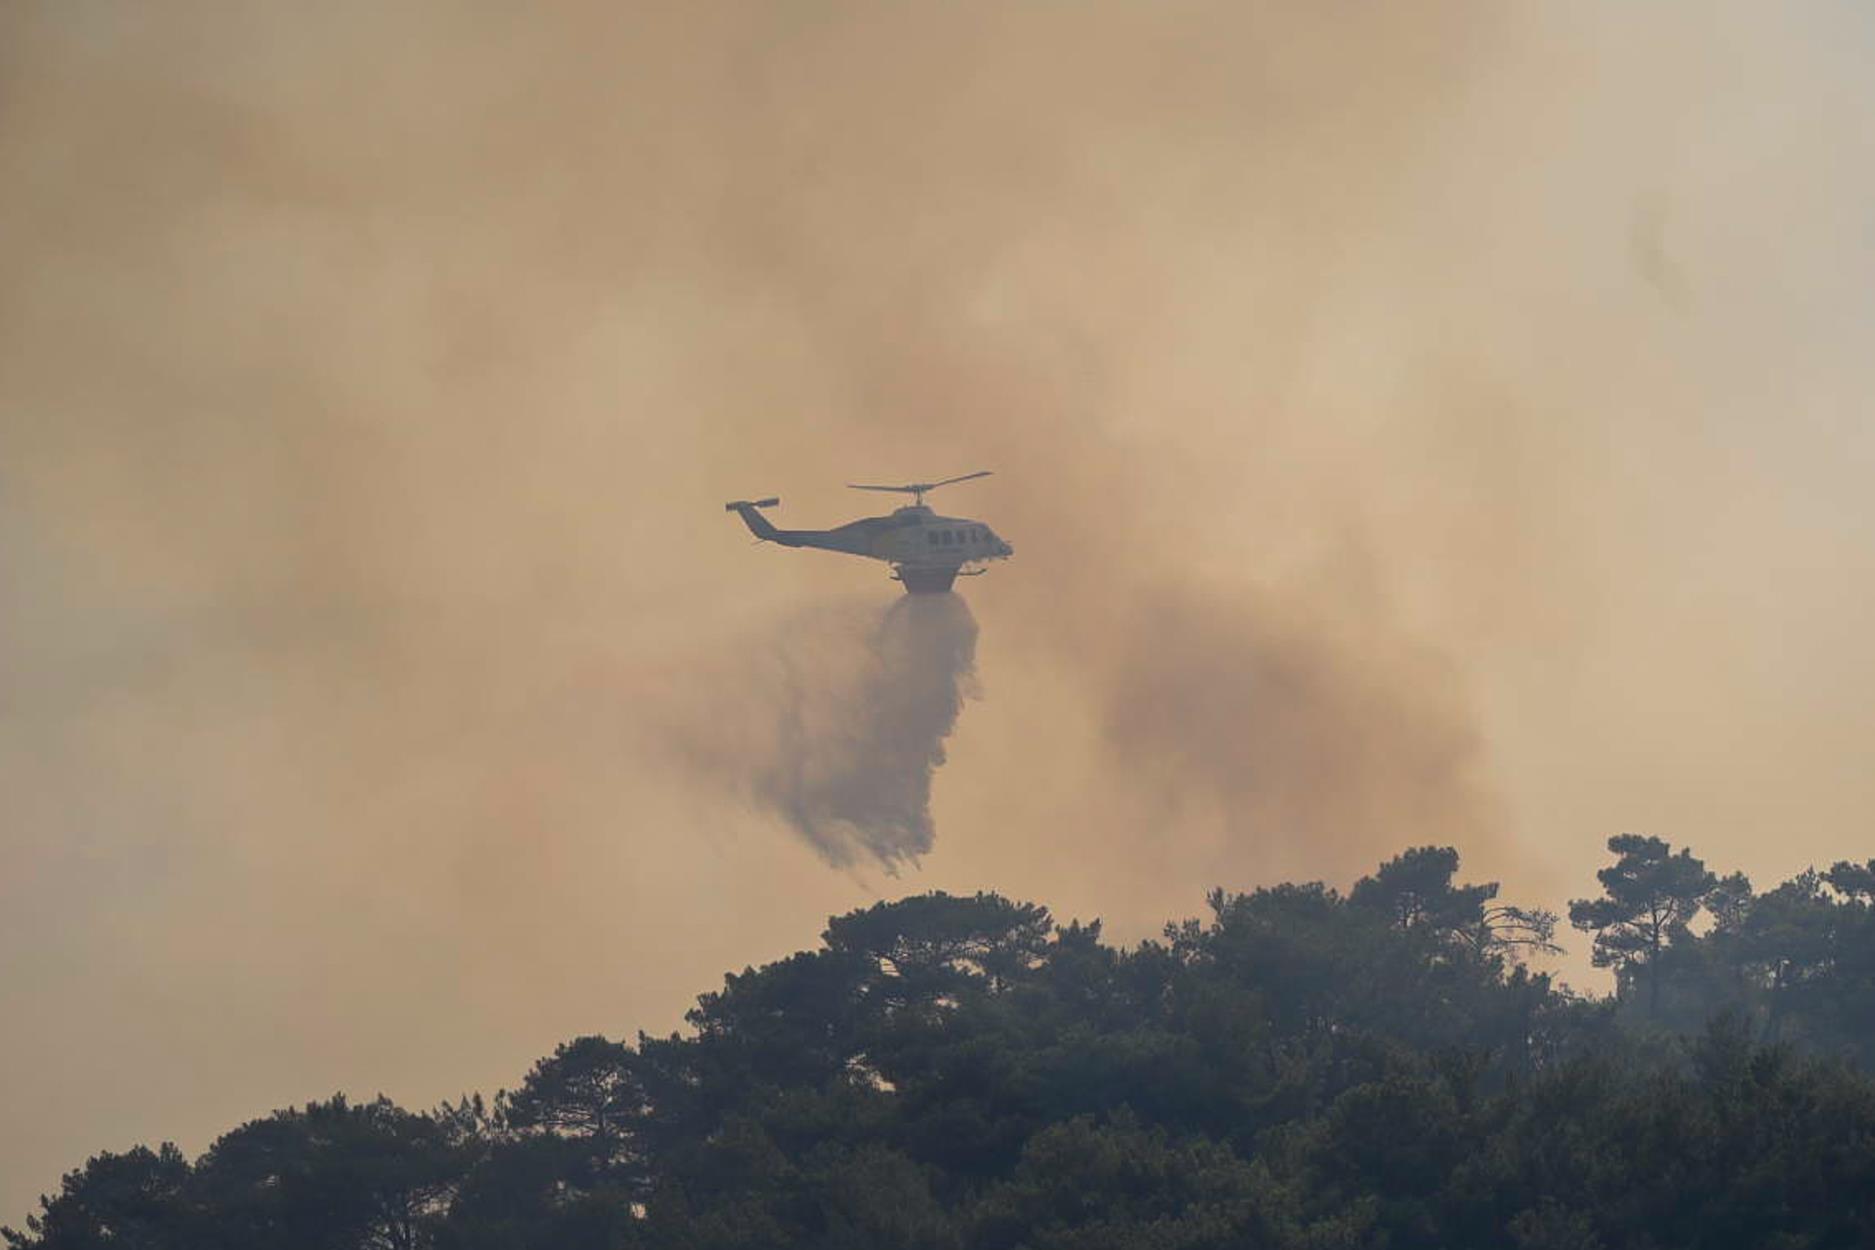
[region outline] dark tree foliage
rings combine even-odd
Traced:
[[[1624,990],[1637,976],[1645,978],[1649,1014],[1658,1014],[1665,952],[1675,943],[1685,944],[1691,937],[1690,925],[1717,884],[1716,878],[1686,848],[1674,855],[1668,843],[1658,838],[1623,833],[1610,838],[1607,847],[1619,857],[1616,863],[1596,874],[1604,888],[1603,898],[1576,900],[1570,904],[1570,920],[1577,929],[1595,932],[1592,958],[1596,967],[1614,967]]]
[[[283,1250],[319,1250],[336,1245],[374,1250],[412,1250],[430,1244],[432,1229],[446,1212],[474,1149],[458,1139],[450,1118],[410,1113],[381,1098],[357,1105],[337,1097],[246,1124],[216,1141],[196,1165],[183,1195],[193,1226],[189,1244],[207,1250],[265,1245]]]
[[[560,1159],[563,1178],[585,1190],[607,1185],[634,1190],[644,1185],[642,1138],[651,1110],[638,1055],[630,1046],[598,1036],[585,1036],[560,1045],[552,1056],[538,1062],[517,1091],[503,1091],[496,1100],[496,1118],[508,1137],[516,1139],[551,1138],[551,1144],[534,1149],[533,1156]]]
[[[1497,902],[1498,882],[1454,886],[1459,856],[1454,848],[1429,846],[1410,849],[1382,865],[1373,876],[1357,880],[1348,900],[1356,907],[1376,909],[1388,914],[1401,930],[1424,928],[1453,940],[1466,942],[1481,952],[1514,955],[1524,951],[1559,952],[1553,940],[1557,916],[1545,910],[1523,908]]]
[[[687,1033],[626,1043],[589,1035],[560,1046],[492,1107],[472,1098],[423,1114],[337,1098],[242,1125],[192,1164],[172,1146],[101,1155],[67,1178],[25,1230],[4,1233],[11,1249],[280,1247],[286,1250],[751,1250],[793,1246],[861,1250],[1171,1250],[1496,1247],[1530,1250],[1875,1245],[1875,1085],[1864,1073],[1875,1013],[1875,864],[1809,872],[1761,895],[1655,839],[1615,838],[1603,896],[1571,908],[1622,980],[1618,1000],[1580,999],[1520,962],[1552,942],[1554,916],[1500,902],[1496,883],[1462,884],[1451,848],[1409,849],[1342,894],[1316,883],[1209,895],[1210,917],[1167,926],[1164,938],[1124,950],[1102,942],[1099,923],[1056,924],[1045,909],[989,895],[913,897],[831,919],[819,948],[732,975],[697,1003]]]
[[[1609,885],[1611,899],[1630,876],[1666,880],[1665,901],[1646,913],[1649,923],[1610,930],[1623,954],[1610,960],[1620,966],[1625,1021],[1643,1031],[1667,1035],[1696,1033],[1721,1016],[1734,1018],[1761,1042],[1792,1042],[1808,1053],[1840,1057],[1866,1070],[1875,1069],[1875,867],[1842,862],[1822,874],[1811,868],[1759,895],[1742,873],[1716,878],[1686,852],[1669,855],[1664,843],[1649,839],[1637,858],[1634,840],[1616,839],[1622,862],[1602,874],[1605,883],[1614,872],[1622,883]],[[1597,905],[1575,904],[1576,921],[1607,919],[1611,908]],[[1636,932],[1651,936],[1656,915],[1675,918],[1660,928],[1661,944],[1635,941]],[[1634,869],[1635,858],[1650,860],[1652,866]]]
[[[43,1246],[48,1248],[120,1246],[130,1250],[164,1250],[181,1244],[182,1195],[190,1174],[189,1164],[174,1144],[165,1142],[155,1153],[140,1145],[121,1155],[106,1152],[91,1159],[83,1169],[64,1176],[59,1194],[42,1199],[42,1214],[30,1219],[26,1235],[9,1229],[0,1232],[9,1247]]]

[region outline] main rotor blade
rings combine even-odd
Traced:
[[[940,486],[951,484],[991,475],[993,471],[978,471],[929,484],[925,489],[934,489]]]
[[[991,471],[979,471],[931,483],[916,483],[899,485],[847,484],[849,488],[855,489],[888,492],[922,494],[942,486],[991,475]]]

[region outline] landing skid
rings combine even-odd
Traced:
[[[900,565],[893,568],[890,576],[901,583],[908,593],[945,593],[951,590],[954,579],[958,576],[980,576],[986,569],[964,570],[958,567],[920,568]]]

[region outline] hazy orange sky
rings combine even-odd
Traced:
[[[0,993],[0,1222],[93,1152],[173,1137],[192,1152],[244,1118],[338,1090],[413,1104],[513,1083],[559,1039],[670,1028],[720,973],[813,943],[828,914],[908,891],[1000,889],[1135,939],[1200,908],[1207,887],[1353,877],[1410,843],[1450,842],[1514,901],[1555,906],[1590,891],[1610,833],[1652,832],[1768,886],[1810,864],[1869,855],[1875,721],[1875,433],[1867,416],[1875,303],[1875,15],[1850,3],[866,3],[146,5],[70,0],[0,7]],[[996,525],[1018,555],[963,590],[978,623],[977,684],[935,783],[936,848],[902,876],[834,867],[706,766],[772,718],[772,669],[838,645],[818,623],[884,609],[898,590],[873,563],[753,546],[721,501],[778,492],[781,524],[826,525],[876,510],[841,482],[939,476],[994,469],[935,503]]]

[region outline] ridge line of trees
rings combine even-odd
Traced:
[[[1455,849],[1412,847],[1342,893],[1314,882],[1208,895],[1209,918],[1182,921],[1128,950],[1104,943],[1099,921],[1057,923],[1046,908],[989,894],[915,896],[831,918],[818,948],[735,974],[699,999],[682,1034],[568,1040],[490,1102],[474,1094],[424,1113],[339,1095],[241,1124],[192,1162],[172,1144],[100,1154],[66,1177],[23,1230],[0,1230],[9,1250],[537,1250],[736,1250],[781,1247],[1025,1250],[1513,1246],[1534,1249],[1875,1245],[1875,861],[1807,871],[1763,894],[1654,837],[1612,837],[1600,896],[1571,902],[1567,915],[1617,981],[1609,999],[1570,993],[1526,961],[1556,948],[1558,915],[1501,901],[1497,883],[1460,883]]]

